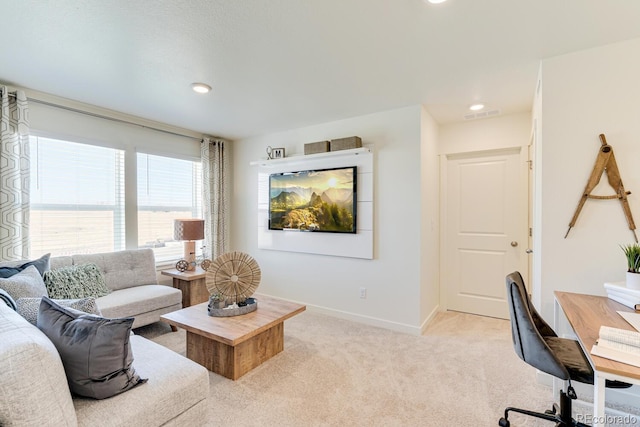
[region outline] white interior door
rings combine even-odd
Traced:
[[[528,272],[526,251],[527,245],[527,174],[526,153],[519,147],[515,149],[447,156],[443,169],[444,210],[443,269],[443,293],[446,298],[445,305],[447,309],[501,318],[509,318],[506,301],[505,276],[514,271],[519,270],[526,281]]]

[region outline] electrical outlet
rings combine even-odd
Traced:
[[[359,292],[360,298],[362,299],[366,299],[367,291],[368,290],[364,287],[360,287]]]

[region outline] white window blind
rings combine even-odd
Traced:
[[[202,218],[201,181],[201,161],[192,161],[142,153],[137,153],[138,231],[139,248],[150,247],[154,249],[156,261],[160,263],[178,260],[183,257],[184,242],[173,240],[174,219],[185,218]],[[200,256],[203,242],[197,242],[196,247],[197,255]]]
[[[31,204],[30,223],[31,253],[34,258],[50,252],[54,256],[88,253],[106,252],[124,249],[125,245],[124,208],[124,152],[119,150],[47,138],[30,136],[31,167],[30,200]]]

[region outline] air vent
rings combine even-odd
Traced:
[[[475,113],[471,113],[464,115],[464,120],[472,120],[485,118],[494,117],[500,115],[500,110],[489,110],[487,111],[482,111]]]

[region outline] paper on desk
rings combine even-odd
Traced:
[[[620,362],[638,367],[640,367],[640,357],[632,353],[627,352],[613,349],[601,346],[595,344],[591,350],[591,354],[597,356]]]
[[[638,331],[640,332],[640,313],[625,312],[621,311],[617,311],[630,325]]]

